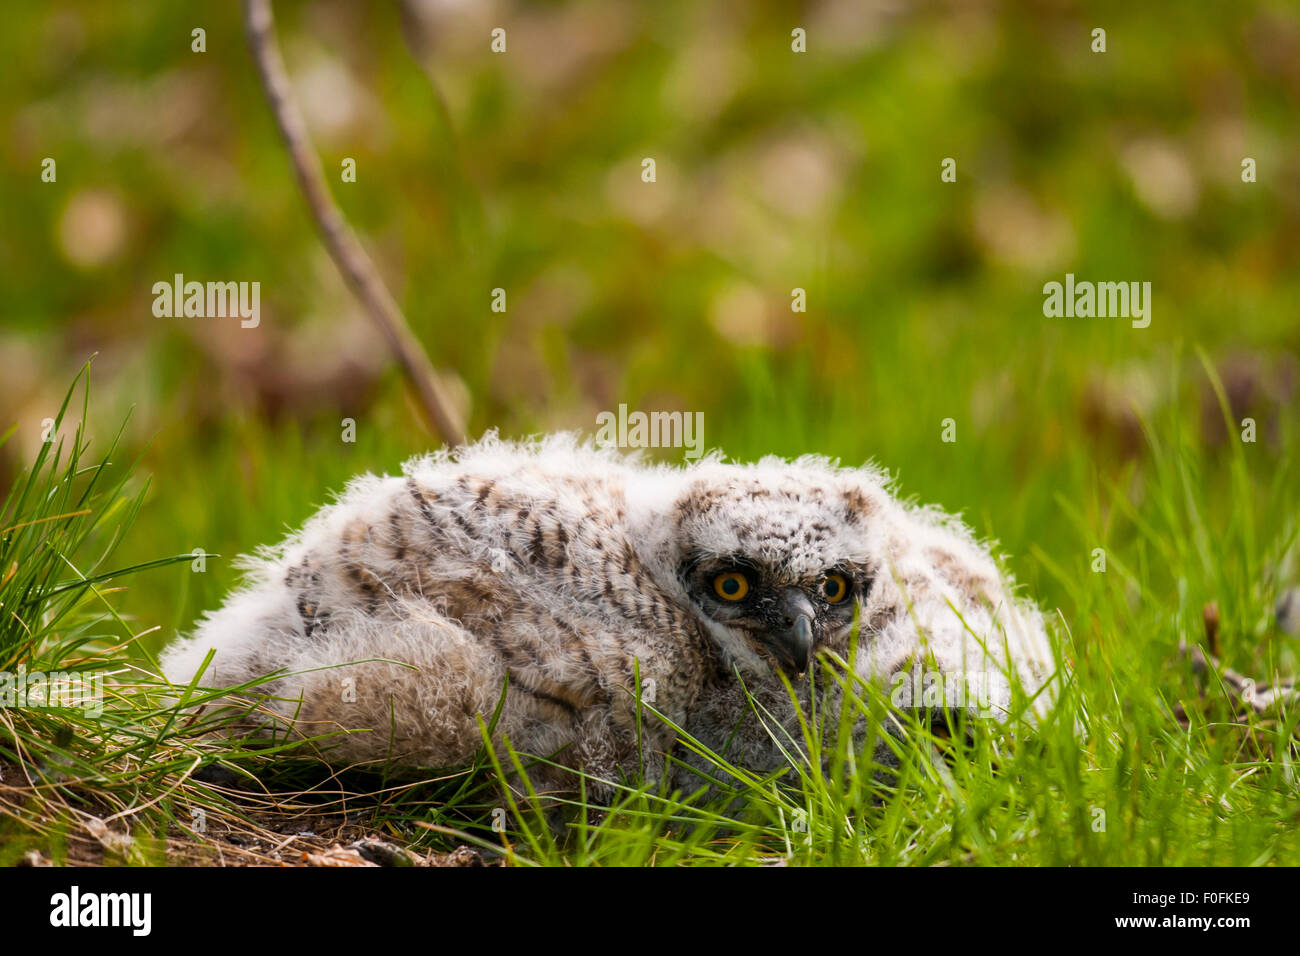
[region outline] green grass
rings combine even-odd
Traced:
[[[1000,548],[1023,589],[1047,609],[1073,677],[1060,718],[1030,733],[978,731],[968,744],[911,736],[894,790],[836,748],[830,776],[738,783],[727,799],[633,791],[559,847],[527,806],[499,808],[492,758],[429,783],[327,773],[266,741],[216,742],[177,710],[151,671],[153,657],[238,584],[234,556],[281,539],[360,471],[390,472],[429,446],[393,369],[316,382],[312,374],[354,348],[355,303],[323,255],[248,59],[237,4],[207,10],[208,53],[190,51],[194,16],[178,5],[142,5],[127,17],[97,5],[17,6],[0,41],[7,71],[0,111],[13,118],[13,148],[0,153],[0,203],[24,227],[0,233],[0,273],[7,303],[0,358],[0,471],[0,666],[111,672],[104,713],[0,709],[0,863],[35,847],[70,858],[89,814],[138,832],[142,858],[158,859],[160,833],[185,834],[203,809],[217,830],[341,812],[432,849],[469,836],[501,846],[491,811],[502,808],[518,862],[843,862],[1296,863],[1294,713],[1236,722],[1222,682],[1194,677],[1177,648],[1204,640],[1203,607],[1217,604],[1220,664],[1260,680],[1300,672],[1300,646],[1272,621],[1278,591],[1300,583],[1300,425],[1295,388],[1300,215],[1289,157],[1300,155],[1287,44],[1298,29],[1292,3],[1102,5],[1110,51],[1090,53],[1087,25],[1069,5],[921,6],[877,23],[808,11],[809,53],[790,53],[788,10],[672,0],[641,5],[543,4],[511,23],[511,57],[494,56],[455,11],[434,26],[433,88],[409,49],[398,9],[276,0],[280,38],[300,92],[352,112],[343,126],[309,120],[326,171],[354,156],[359,181],[332,188],[433,360],[470,394],[470,432],[592,428],[599,409],[703,411],[705,442],[737,459],[811,453],[888,466],[906,494],[957,512]],[[263,316],[256,331],[150,315],[150,285],[179,272],[198,280],[261,281]],[[1040,288],[1068,271],[1092,280],[1152,281],[1151,328],[1106,319],[1045,319]],[[1233,357],[1257,365],[1234,389],[1227,442],[1207,438],[1216,393],[1201,350],[1226,374]],[[738,342],[712,320],[736,287],[772,327],[764,342]],[[71,375],[97,347],[96,397],[66,403],[55,444],[38,440]],[[639,219],[638,161],[658,157],[660,215]],[[250,797],[195,778],[216,763],[238,771]],[[1159,203],[1170,162],[1185,172],[1180,206]],[[1244,416],[1258,420],[1259,442],[1237,441]],[[808,290],[808,312],[788,312],[794,286]],[[493,288],[508,289],[509,312],[489,310]],[[57,182],[39,181],[44,156],[58,159]],[[859,688],[860,708],[877,717],[885,705]],[[1258,159],[1258,182],[1239,179],[1245,155]],[[946,156],[959,161],[955,184],[937,175]],[[355,418],[357,441],[340,440],[341,418]],[[957,443],[939,441],[945,418],[955,419]],[[1135,440],[1130,405],[1146,417]]]
[[[1217,649],[1225,665],[1261,679],[1296,670],[1296,642],[1275,630],[1270,609],[1288,553],[1297,546],[1294,457],[1288,452],[1259,469],[1246,444],[1209,457],[1176,414],[1149,425],[1150,455],[1089,489],[1058,489],[1057,503],[1072,532],[1034,544],[1031,558],[1065,595],[1052,630],[1068,665],[1058,706],[1037,726],[967,724],[952,734],[935,734],[923,718],[893,711],[881,690],[845,678],[836,661],[822,661],[822,679],[871,729],[865,744],[810,713],[802,741],[781,741],[791,754],[813,754],[782,779],[758,778],[712,754],[717,790],[684,795],[623,780],[611,807],[570,800],[565,829],[556,831],[534,794],[499,790],[497,780],[525,771],[530,757],[485,749],[476,766],[428,780],[391,780],[378,773],[329,774],[282,742],[212,737],[213,719],[196,720],[182,708],[210,698],[192,688],[169,688],[151,673],[156,626],[131,622],[116,608],[123,580],[146,573],[151,587],[178,589],[193,575],[190,553],[119,566],[114,556],[142,507],[146,487],[108,450],[93,456],[84,427],[71,428],[73,389],[59,416],[55,434],[7,497],[1,514],[0,659],[4,670],[99,671],[109,675],[102,716],[69,707],[0,710],[0,755],[10,766],[0,832],[0,862],[12,862],[33,846],[60,859],[69,837],[95,815],[136,834],[125,862],[162,862],[163,836],[192,832],[196,808],[234,828],[265,825],[265,809],[325,814],[345,805],[364,824],[428,850],[472,842],[520,865],[699,865],[772,863],[851,865],[1081,864],[1198,865],[1299,863],[1295,712],[1238,719],[1231,698],[1214,675],[1198,679],[1178,653],[1179,642],[1204,643],[1202,608],[1216,601],[1221,619]],[[906,732],[892,739],[899,769],[886,775],[873,765],[873,744],[882,721],[898,721]],[[216,763],[239,773],[245,795],[195,779],[195,772]],[[1107,549],[1106,572],[1088,570],[1094,546]],[[81,422],[87,419],[88,387],[81,390]]]

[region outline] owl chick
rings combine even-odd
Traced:
[[[823,585],[822,601],[833,601],[845,587],[857,610],[857,624],[849,627],[847,614],[818,633],[817,648],[848,664],[859,681],[876,685],[898,709],[1003,722],[1019,716],[1031,724],[1047,714],[1055,700],[1057,664],[1041,612],[1032,602],[1015,597],[1011,580],[961,521],[938,510],[902,503],[889,493],[888,477],[871,469],[837,469],[819,459],[803,459],[795,467],[824,475],[851,506],[840,519],[849,532]],[[801,715],[809,715],[813,681],[794,683],[795,699],[776,673],[720,667],[710,672],[685,728],[693,737],[740,768],[759,774],[790,767],[792,757],[806,756]],[[818,706],[830,745],[839,723],[840,685],[834,683],[819,696]],[[752,480],[732,478],[725,494],[735,498],[761,493],[756,475],[791,467],[778,460],[759,462]],[[711,761],[688,750],[681,755],[687,766],[677,781],[687,786],[718,775]],[[701,466],[700,483],[720,485],[723,477],[708,471],[730,467],[711,463]],[[883,764],[893,763],[891,748],[881,742],[874,755]],[[858,742],[866,732],[865,720],[851,722]],[[886,734],[901,730],[895,723],[885,725]],[[821,520],[835,523],[833,512]]]
[[[445,768],[468,763],[481,746],[483,724],[520,751],[553,759],[531,776],[538,789],[571,789],[565,768],[579,768],[602,780],[661,777],[676,733],[663,718],[723,747],[745,702],[740,683],[773,693],[785,677],[799,685],[819,648],[846,652],[857,608],[863,631],[855,667],[873,680],[926,659],[953,670],[983,664],[1041,686],[1049,663],[1040,617],[1012,601],[991,561],[966,533],[936,514],[903,507],[893,500],[881,475],[870,469],[840,469],[819,458],[731,465],[713,457],[683,468],[650,465],[561,436],[514,444],[490,436],[474,445],[410,461],[401,477],[362,476],[281,545],[247,562],[250,582],[166,655],[163,666],[173,682],[188,682],[213,649],[204,687],[232,688],[269,674],[259,718],[306,736],[333,734],[320,744],[328,761]],[[771,760],[770,739],[752,732],[739,749],[759,763]]]

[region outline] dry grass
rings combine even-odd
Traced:
[[[27,848],[13,854],[16,865],[64,865],[74,867],[132,865],[201,866],[496,866],[497,860],[465,845],[440,854],[413,846],[395,824],[376,826],[372,818],[385,793],[358,793],[341,787],[294,791],[250,790],[236,785],[206,784],[223,805],[204,810],[202,829],[175,821],[163,837],[130,830],[129,819],[112,813],[112,807],[87,798],[76,805],[65,800],[51,802],[46,785],[27,776],[19,765],[0,762],[0,816],[16,822],[27,832]],[[423,782],[388,789],[391,795],[429,782]]]

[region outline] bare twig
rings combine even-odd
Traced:
[[[1199,647],[1180,641],[1179,656],[1190,660],[1194,674],[1218,677],[1226,691],[1235,701],[1261,715],[1276,709],[1293,706],[1300,702],[1300,688],[1294,678],[1279,679],[1273,682],[1258,682],[1230,668],[1223,668],[1218,658],[1208,655]]]
[[[1217,602],[1210,602],[1203,607],[1203,620],[1211,653],[1207,654],[1201,647],[1179,640],[1178,657],[1190,660],[1193,672],[1199,676],[1217,677],[1228,696],[1242,708],[1248,708],[1260,715],[1300,705],[1300,687],[1294,678],[1278,679],[1271,683],[1260,683],[1230,668],[1223,668],[1217,654],[1220,625],[1220,615]]]
[[[244,13],[250,48],[278,126],[288,149],[301,187],[325,245],[348,284],[379,329],[413,389],[429,426],[450,446],[465,441],[464,425],[441,389],[429,359],[328,190],[320,160],[311,145],[306,124],[295,100],[285,66],[274,36],[274,23],[269,0],[244,0]]]

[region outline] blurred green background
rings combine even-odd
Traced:
[[[907,495],[963,512],[979,533],[998,538],[1016,574],[1049,606],[1067,599],[1033,550],[1082,575],[1094,542],[1069,511],[1103,536],[1112,481],[1141,509],[1146,447],[1140,421],[1183,423],[1223,460],[1226,434],[1195,350],[1209,354],[1240,417],[1256,417],[1260,437],[1246,455],[1256,481],[1296,450],[1300,375],[1300,10],[1292,3],[849,2],[346,2],[275,3],[279,41],[332,189],[469,418],[471,434],[594,427],[597,412],[616,409],[703,411],[705,443],[739,459],[813,452],[890,467]],[[136,578],[121,603],[156,645],[187,627],[237,580],[233,556],[279,539],[360,470],[390,471],[431,444],[382,345],[319,243],[249,58],[237,4],[17,4],[1,32],[3,331],[0,335],[0,423],[19,426],[0,463],[4,486],[30,456],[75,369],[94,352],[94,431],[103,441],[133,406],[126,444],[152,489],[120,562],[200,549],[220,555],[199,575],[180,565]],[[1070,273],[1095,281],[1151,281],[1152,325],[1134,330],[1126,319],[1044,318],[1042,285]],[[237,319],[153,317],[151,286],[178,273],[191,280],[261,282],[261,326],[242,330]],[[492,28],[507,29],[507,53],[489,51]],[[339,181],[343,158],[356,159],[357,183]],[[1242,158],[1256,159],[1258,182],[1241,182]],[[57,182],[40,181],[42,158],[57,160]],[[808,53],[791,52],[793,28],[806,29]],[[790,311],[793,288],[807,290],[807,313]],[[957,160],[957,182],[940,182],[943,158]],[[642,158],[656,159],[657,182],[641,182]],[[1107,52],[1091,52],[1093,28],[1107,30]],[[505,314],[489,309],[495,287],[507,290]],[[957,442],[940,442],[943,419],[955,419]],[[341,441],[343,418],[356,420],[356,443]],[[190,50],[195,27],[206,30],[206,53]]]

